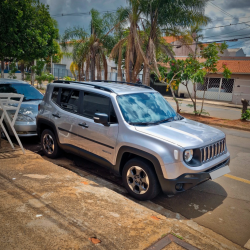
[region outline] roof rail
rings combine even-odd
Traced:
[[[61,83],[68,84],[73,83],[85,85],[94,87],[94,88],[102,90],[109,92],[113,92],[113,90],[104,86],[104,87],[102,86],[98,86],[94,84],[83,82],[75,81],[59,80],[54,80],[53,83]]]
[[[148,86],[141,84],[128,82],[122,81],[118,81],[102,80],[94,80],[91,82],[98,82],[113,83],[119,83],[123,84],[130,85],[134,86],[139,87],[150,89],[153,89],[149,86]]]

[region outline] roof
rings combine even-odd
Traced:
[[[250,60],[219,60],[217,64],[218,73],[222,73],[223,71],[223,65],[227,64],[226,65],[231,72],[235,74],[235,73],[244,74],[250,74]],[[169,67],[169,64],[162,63],[158,62],[158,64],[164,67]],[[188,57],[175,57],[176,60],[184,60]],[[204,62],[206,60],[203,58],[198,58],[196,59],[200,62]]]
[[[165,37],[162,38],[168,43],[171,43],[179,40],[177,37],[171,36],[167,36]]]
[[[230,49],[226,49],[230,52],[236,52],[242,49],[243,48],[232,48]]]
[[[97,86],[100,87],[99,90],[103,90],[100,88],[107,88],[113,92],[119,95],[122,94],[136,93],[147,92],[155,92],[155,90],[154,89],[150,89],[127,85],[125,84],[114,83],[100,82],[79,82],[79,83],[75,82],[71,82],[70,85],[73,86],[77,86],[78,88],[82,88],[87,89],[85,88],[93,89],[93,86]],[[58,83],[54,82],[57,84],[66,84],[64,83]],[[85,83],[87,84],[85,85],[84,85],[84,83]]]
[[[232,73],[239,73],[244,74],[242,73],[249,74],[250,74],[250,61],[242,60],[219,60],[217,66],[219,74],[223,72],[223,67],[221,67],[225,64]]]

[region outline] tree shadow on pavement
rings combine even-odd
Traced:
[[[227,197],[227,193],[223,187],[217,183],[213,181],[208,181],[194,188],[195,189],[188,190],[182,193],[169,197],[165,195],[161,194],[151,201],[161,206],[174,212],[179,213],[188,219],[192,219],[197,218],[201,216],[214,210],[221,205],[226,198]]]

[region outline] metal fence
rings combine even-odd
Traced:
[[[69,70],[68,69],[56,68],[46,68],[46,71],[50,73],[54,76],[56,80],[61,79],[66,79],[64,78],[69,77],[73,80],[78,80],[80,79],[82,81],[90,81],[91,77],[91,73],[89,72],[84,71],[83,75],[81,72],[80,77],[79,76],[79,72],[77,71],[74,72],[74,74]],[[126,73],[122,73],[122,79],[118,79],[118,75],[117,72],[108,72],[107,76],[107,80],[114,81],[125,81],[127,80]],[[99,77],[96,71],[95,74],[95,80],[101,79],[99,80],[105,80],[105,76],[104,71],[101,71],[101,73]],[[141,83],[142,81],[142,74],[138,74],[140,75],[137,75],[136,79],[140,79]]]
[[[198,83],[197,86],[197,93],[196,91],[197,98],[203,98],[212,100],[231,101],[232,101],[234,84],[234,79],[216,78],[206,78],[204,84]]]

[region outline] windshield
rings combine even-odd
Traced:
[[[152,92],[148,93],[143,93],[129,94],[117,96],[117,100],[124,118],[129,124],[136,125],[142,125],[155,124],[168,121],[177,120],[178,116],[177,114],[168,102],[164,99],[162,95],[156,92]]]
[[[43,95],[36,89],[32,86],[28,84],[17,83],[14,83],[10,84],[0,84],[0,93],[15,93],[24,95],[24,97],[23,101],[41,100],[43,99]]]

